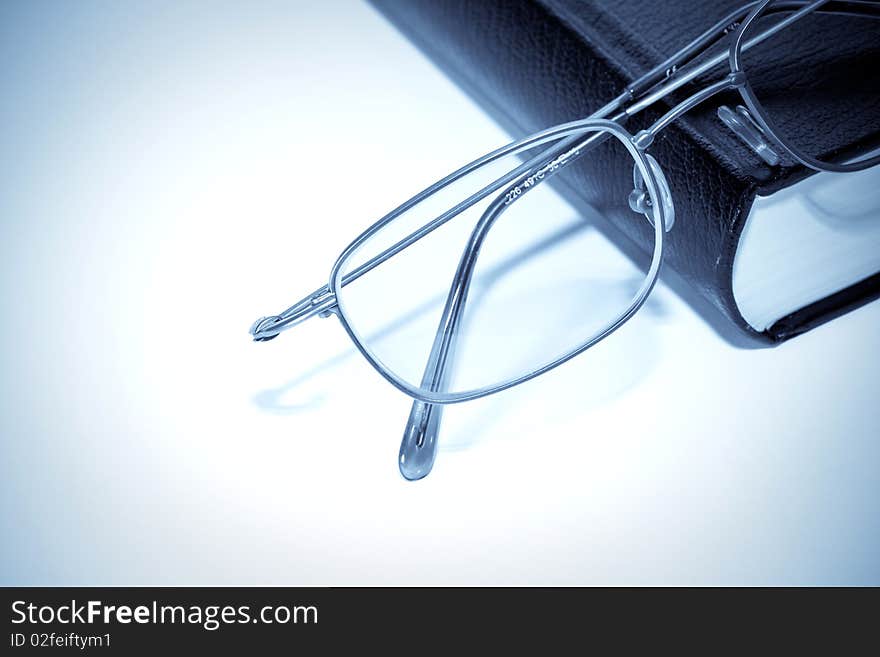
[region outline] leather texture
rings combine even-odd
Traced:
[[[623,91],[627,83],[654,67],[743,3],[739,0],[705,0],[697,5],[685,1],[627,0],[619,2],[581,0],[371,0],[382,13],[514,134],[526,134],[547,126],[588,116]],[[784,318],[764,333],[755,333],[739,312],[732,292],[732,269],[738,241],[756,193],[769,194],[809,176],[811,172],[790,160],[771,168],[738,141],[716,117],[717,106],[741,104],[739,94],[732,92],[697,108],[664,130],[650,150],[664,169],[676,205],[676,225],[668,235],[665,263],[741,332],[770,343],[795,336],[880,295],[880,276],[874,276]],[[584,203],[605,211],[608,225],[599,227],[617,241],[632,258],[644,261],[651,246],[651,228],[645,221],[634,221],[631,213],[611,211],[610,199],[626,198],[632,182],[618,173],[625,167],[623,151],[608,144],[560,173],[563,191],[575,204]],[[819,103],[812,110],[819,119],[802,138],[807,143],[842,137],[829,131]],[[857,131],[845,136],[853,142],[880,135],[880,111],[859,123]],[[633,117],[626,126],[632,134],[659,117],[669,104]],[[780,84],[786,85],[798,72],[782,71]],[[797,116],[788,116],[791,125],[797,125]],[[705,303],[694,303],[705,314]],[[685,89],[671,101],[683,99]]]

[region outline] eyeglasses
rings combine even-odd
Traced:
[[[386,380],[414,399],[398,456],[401,474],[412,481],[428,475],[435,460],[443,405],[480,398],[515,386],[550,370],[599,343],[631,318],[644,304],[656,282],[663,257],[665,233],[676,223],[672,194],[660,163],[647,151],[663,129],[692,108],[724,92],[737,91],[744,105],[719,108],[718,117],[767,164],[797,163],[819,171],[855,172],[880,163],[875,147],[880,130],[880,22],[880,2],[817,0],[809,2],[762,0],[733,12],[650,72],[629,84],[623,93],[588,118],[547,128],[482,156],[420,192],[367,229],[344,250],[332,267],[329,282],[279,314],[257,320],[250,329],[255,341],[266,341],[311,317],[335,314],[360,352]],[[603,169],[601,198],[618,197],[618,206],[599,210],[648,221],[629,221],[629,230],[642,231],[654,248],[642,267],[596,247],[583,223],[552,220],[553,194],[545,183],[570,164],[589,155]],[[666,100],[687,85],[697,88],[646,128],[631,134],[623,126],[631,117]],[[802,58],[825,47],[815,39],[834,22],[834,34],[848,34],[847,46],[822,59],[821,66],[801,67]],[[559,265],[560,248],[574,264],[567,269]],[[711,79],[726,62],[728,71],[719,79]],[[730,37],[727,49],[714,48]]]

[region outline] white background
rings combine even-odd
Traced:
[[[435,472],[422,482],[406,483],[397,472],[397,450],[410,403],[358,356],[336,319],[314,320],[267,344],[252,344],[246,330],[256,316],[277,312],[325,282],[335,256],[355,235],[399,202],[464,162],[511,139],[366,3],[337,2],[8,4],[1,11],[0,250],[3,313],[0,387],[2,583],[10,584],[379,584],[880,583],[878,355],[880,306],[875,302],[776,349],[734,348],[661,283],[652,307],[594,350],[536,381],[495,397],[448,408]]]

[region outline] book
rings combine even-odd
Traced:
[[[792,161],[771,166],[746,147],[718,116],[719,107],[736,107],[739,96],[733,92],[699,106],[664,130],[651,150],[664,168],[676,206],[676,225],[668,235],[665,257],[666,280],[727,337],[750,338],[772,343],[789,339],[880,296],[880,173],[875,168],[855,174],[819,174]],[[736,0],[707,0],[696,6],[681,0],[659,3],[652,0],[629,0],[613,3],[591,0],[371,0],[385,16],[514,135],[519,136],[553,125],[589,116],[641,76],[743,4]],[[584,160],[560,177],[563,192],[572,202],[602,209],[604,195],[621,193],[619,181],[603,180],[601,167]],[[605,230],[632,258],[643,258],[650,235],[631,222],[608,215]],[[631,132],[657,118],[667,105],[648,110],[641,125],[626,125]]]

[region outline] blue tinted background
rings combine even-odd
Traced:
[[[0,5],[0,287],[2,305],[0,393],[0,581],[5,584],[334,584],[619,583],[880,584],[877,364],[880,306],[871,304],[774,350],[741,350],[729,345],[661,284],[652,307],[591,353],[534,382],[493,398],[447,409],[439,464],[430,478],[413,486],[399,479],[395,458],[409,403],[362,361],[334,320],[315,321],[268,345],[252,345],[245,334],[250,322],[323,284],[335,255],[360,231],[406,196],[509,138],[367,5],[354,2],[6,2]]]

